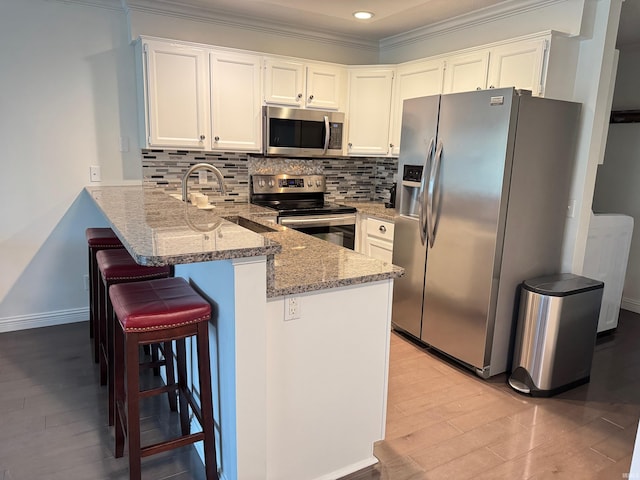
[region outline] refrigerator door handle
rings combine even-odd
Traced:
[[[433,153],[434,143],[435,139],[431,138],[422,172],[422,175],[418,197],[419,227],[422,245],[425,245],[427,241],[427,232],[429,228],[428,219],[428,210],[425,215],[425,196],[428,183],[431,181],[431,173],[429,170],[429,176],[427,180],[427,168],[429,167]]]
[[[443,146],[442,142],[439,142],[437,147],[434,161],[431,169],[427,197],[427,217],[429,246],[432,248],[435,240],[436,228],[436,216],[438,208],[437,202],[435,200],[439,197],[440,191],[440,170]]]

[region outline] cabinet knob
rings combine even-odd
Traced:
[[[476,90],[479,91],[483,89],[481,87],[477,87]]]
[[[205,135],[200,135],[200,141],[204,141],[205,139]]]
[[[352,147],[352,143],[348,143],[348,147],[351,148]]]
[[[495,88],[494,85],[490,85],[489,88],[490,89],[494,89]]]
[[[297,99],[301,99],[303,95],[301,94],[303,93],[299,93],[297,96]]]
[[[310,95],[309,97],[309,101],[312,101],[314,99],[314,95]]]
[[[215,142],[217,142],[221,139],[220,138],[219,136],[215,136],[214,139]]]
[[[387,229],[386,228],[384,225],[380,225],[379,228],[379,230],[381,233],[385,233]]]
[[[391,142],[389,145],[390,148],[393,148],[394,146],[393,142],[392,144]]]

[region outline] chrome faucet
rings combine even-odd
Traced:
[[[210,164],[204,163],[199,163],[190,167],[185,174],[182,179],[182,200],[186,202],[187,200],[188,183],[188,179],[193,172],[200,170],[206,170],[212,172],[216,177],[218,181],[220,187],[220,191],[222,195],[226,195],[226,189],[224,183],[224,179],[222,174],[219,169],[214,166]]]

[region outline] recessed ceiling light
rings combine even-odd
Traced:
[[[371,12],[365,11],[358,11],[353,13],[353,16],[358,19],[362,20],[366,20],[370,19],[375,15]]]

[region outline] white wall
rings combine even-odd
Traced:
[[[604,163],[598,167],[593,204],[593,210],[597,213],[623,213],[634,217],[634,229],[623,294],[623,307],[640,313],[640,187],[640,123],[610,124]],[[640,96],[636,86],[640,84],[640,47],[621,51],[613,102],[614,109],[623,110],[640,109]]]
[[[83,277],[87,272],[84,228],[90,225],[99,226],[104,222],[92,203],[82,194],[84,186],[89,183],[89,165],[100,165],[104,182],[141,181],[141,162],[136,140],[135,85],[133,71],[133,54],[128,42],[125,17],[121,11],[39,0],[3,0],[0,10],[0,61],[3,65],[0,77],[0,144],[2,148],[0,231],[0,331],[41,325],[52,319],[60,323],[87,319],[88,292],[84,289]],[[119,136],[131,138],[131,151],[119,153]]]

